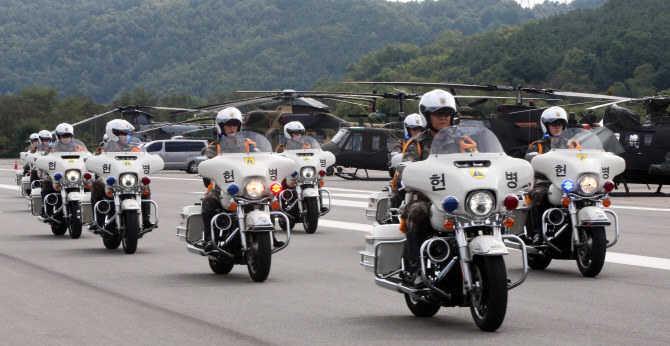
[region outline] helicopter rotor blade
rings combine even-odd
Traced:
[[[612,102],[607,103],[587,108],[587,110],[593,110],[601,108],[606,107],[613,105],[617,105],[618,103],[622,103],[635,101],[639,101],[641,99],[626,99],[628,100],[623,100]]]
[[[239,107],[247,105],[252,105],[256,103],[262,103],[272,101],[273,97],[263,96],[261,97],[256,97],[244,99],[239,100],[229,101],[223,103],[208,105],[194,108],[193,111],[197,113],[193,116],[210,112],[217,112],[227,107]],[[175,111],[171,117],[172,118],[186,113],[190,113],[191,111],[186,112],[184,111]]]
[[[560,91],[554,91],[550,93],[552,95],[569,97],[592,98],[599,99],[612,100],[619,101],[628,100],[629,98],[610,95],[603,95],[587,93],[574,92]]]
[[[365,109],[366,105],[354,102],[345,101],[340,99],[323,98],[325,99],[323,100],[327,100],[337,102],[354,105],[364,107]]]
[[[469,85],[465,84],[443,83],[433,83],[411,82],[340,82],[340,84],[362,84],[369,85],[373,84],[382,85],[413,86],[418,87],[434,87],[449,88],[462,89],[473,90],[496,91],[515,91],[516,89],[510,86],[482,85]]]
[[[486,98],[482,98],[482,99],[474,101],[474,102],[467,104],[465,106],[472,107],[485,103],[490,99]]]
[[[87,122],[98,118],[115,112],[119,111],[119,109],[115,109],[105,113],[99,114],[83,120],[75,123],[70,125],[74,126],[73,127]]]
[[[214,117],[205,117],[207,118],[202,118],[192,119],[180,122],[174,123],[170,123],[159,126],[153,127],[139,131],[135,131],[134,133],[143,133],[163,128],[171,126],[180,125],[182,124],[194,122],[206,120],[213,120],[216,118]],[[201,124],[204,125],[206,124]]]
[[[179,108],[164,107],[152,106],[147,106],[145,107],[139,107],[142,108],[159,110],[180,111],[187,112],[195,112],[199,111],[197,109]]]
[[[558,105],[558,107],[569,107],[583,105],[596,103],[609,102],[604,100],[599,100],[597,101],[591,101],[587,102],[577,103],[562,105]],[[511,112],[508,114],[514,114],[527,112],[530,110],[525,110],[521,111]],[[533,107],[532,110],[545,109],[551,108],[549,107]],[[586,108],[590,110],[592,108]],[[624,101],[619,101],[622,102],[626,102]]]

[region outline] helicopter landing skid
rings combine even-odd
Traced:
[[[659,184],[659,185],[655,192],[630,192],[629,188],[626,182],[622,182],[625,188],[625,192],[612,192],[608,195],[615,197],[670,197],[670,193],[662,193],[661,190],[664,184]]]
[[[386,177],[370,177],[368,173],[367,169],[363,169],[367,177],[363,177],[359,175],[358,174],[359,169],[357,169],[352,173],[346,172],[342,170],[339,170],[334,173],[334,175],[347,180],[356,180],[379,181],[387,181],[390,179]]]

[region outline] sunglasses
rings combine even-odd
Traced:
[[[74,136],[70,134],[63,134],[61,135],[60,136],[60,137],[65,138],[71,138]]]

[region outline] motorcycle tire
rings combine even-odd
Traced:
[[[528,261],[528,265],[531,269],[536,270],[542,270],[546,269],[551,262],[552,259],[547,257],[536,255],[528,254],[527,257]]]
[[[287,226],[285,221],[283,217],[278,217],[277,220],[279,225],[281,229],[285,231],[287,230]],[[295,222],[293,218],[289,217],[290,229],[291,230],[293,230],[295,226]]]
[[[598,275],[603,268],[606,254],[607,243],[605,229],[604,227],[595,227],[588,230],[581,227],[579,231],[580,237],[580,242],[586,244],[576,250],[577,252],[577,264],[580,271],[585,277],[594,277]]]
[[[112,237],[103,236],[103,245],[108,249],[113,250],[118,248],[121,244],[121,239],[119,235],[116,235]]]
[[[406,303],[409,309],[415,316],[420,317],[432,317],[440,310],[441,306],[427,303],[425,302],[412,299],[409,294],[406,293],[404,294]]]
[[[223,275],[227,274],[232,270],[234,266],[234,262],[232,261],[224,261],[226,262],[209,259],[209,264],[211,269],[215,274],[219,275]]]
[[[252,279],[257,282],[262,282],[266,280],[269,275],[271,266],[272,247],[271,242],[271,232],[263,232],[261,233],[250,234],[248,244],[251,245],[250,251],[247,252],[247,265],[249,274]]]
[[[71,239],[77,239],[81,237],[82,231],[82,225],[81,220],[78,216],[77,210],[79,210],[79,202],[71,202],[69,207],[70,219],[69,232]]]
[[[470,292],[470,310],[476,325],[483,331],[495,331],[501,326],[505,318],[508,298],[507,270],[502,256],[475,256],[471,266],[472,278],[473,282],[479,282],[482,289],[478,292]]]
[[[122,237],[123,250],[127,254],[132,254],[136,252],[140,227],[139,222],[138,212],[134,210],[130,210],[125,212],[125,231]]]
[[[61,223],[56,225],[52,224],[51,227],[52,232],[54,235],[61,236],[65,234],[68,230],[68,226],[65,218],[61,217],[61,218],[56,217],[56,219]]]
[[[305,198],[305,207],[306,213],[303,219],[303,225],[306,233],[311,234],[315,233],[318,226],[319,214],[319,205],[318,201],[316,197]]]

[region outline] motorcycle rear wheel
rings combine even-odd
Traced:
[[[317,197],[311,197],[305,199],[305,207],[306,213],[303,218],[303,225],[306,233],[311,234],[315,233],[318,226],[319,216],[319,210]]]
[[[81,237],[82,231],[82,226],[81,221],[79,217],[77,217],[78,213],[76,212],[79,208],[79,202],[71,202],[69,207],[70,217],[69,234],[72,239],[77,239]]]
[[[211,269],[215,274],[222,275],[228,274],[233,268],[234,264],[233,260],[224,262],[215,260],[209,259],[209,264]]]
[[[125,220],[125,231],[122,237],[123,250],[127,254],[132,254],[136,252],[138,242],[139,230],[140,228],[139,223],[139,219],[137,211],[133,210],[128,210],[124,212]]]
[[[112,237],[104,236],[103,239],[103,245],[108,249],[113,250],[118,248],[121,244],[121,239],[119,235],[118,234]]]
[[[247,253],[247,265],[249,274],[252,279],[257,282],[262,282],[266,280],[269,275],[271,266],[272,247],[271,236],[270,232],[264,232],[260,233],[250,234],[248,244],[251,247]]]
[[[584,245],[577,250],[577,264],[580,271],[585,277],[594,277],[598,275],[603,268],[606,254],[607,243],[605,230],[604,227],[594,227],[589,232],[583,228],[579,229],[580,240]]]
[[[508,298],[507,270],[502,256],[475,256],[471,266],[472,278],[473,282],[478,282],[482,288],[479,292],[470,292],[471,307],[470,308],[472,316],[477,326],[484,331],[495,331],[501,326],[505,318]]]
[[[427,303],[425,302],[412,299],[409,294],[406,293],[404,294],[406,303],[409,309],[415,316],[420,317],[432,317],[440,310],[441,306]]]
[[[51,224],[51,229],[53,234],[59,236],[61,236],[65,234],[68,230],[68,226],[65,218],[63,217],[59,218],[55,218],[61,223],[59,224]]]
[[[542,270],[546,269],[551,262],[552,259],[547,257],[536,255],[529,254],[527,255],[528,263],[529,267],[534,270]]]

